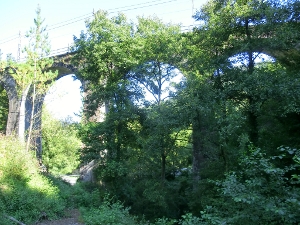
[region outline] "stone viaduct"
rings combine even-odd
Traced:
[[[13,76],[15,70],[11,68],[6,68],[0,75],[0,85],[3,86],[7,94],[9,102],[9,112],[7,122],[6,131],[6,135],[18,135],[22,140],[22,137],[28,129],[30,125],[30,118],[32,111],[33,107],[30,95],[22,96],[18,91],[16,82]],[[72,65],[71,60],[73,53],[65,53],[60,55],[52,56],[53,62],[51,67],[46,69],[53,71],[57,71],[58,73],[56,79],[57,80],[65,76],[72,74],[78,75],[78,71],[76,67]],[[36,147],[37,155],[40,155],[42,151],[41,122],[41,112],[45,96],[45,94],[37,96],[34,107],[34,113],[35,117],[33,126],[36,133],[33,137],[32,144]],[[91,120],[97,121],[101,120],[100,115],[100,107],[95,114],[96,116]],[[85,81],[77,77],[81,82],[84,91]],[[23,105],[24,109],[21,109]]]

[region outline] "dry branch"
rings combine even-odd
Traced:
[[[19,221],[12,217],[5,214],[3,214],[4,216],[5,217],[11,220],[20,225],[27,225]]]

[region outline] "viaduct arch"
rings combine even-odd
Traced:
[[[0,72],[0,84],[5,90],[8,98],[9,106],[9,111],[7,120],[6,131],[6,135],[12,135],[17,134],[22,139],[21,135],[24,136],[25,131],[29,128],[30,124],[30,118],[33,108],[34,108],[35,119],[33,125],[37,132],[33,138],[33,142],[35,146],[37,151],[37,155],[41,154],[42,150],[41,127],[41,112],[45,97],[46,94],[44,94],[37,96],[34,107],[33,106],[29,95],[22,93],[20,95],[17,85],[16,81],[12,75],[17,72],[15,69],[8,67],[1,71]],[[71,64],[72,53],[65,53],[67,54],[58,55],[53,57],[53,63],[51,67],[46,70],[56,71],[58,72],[57,76],[55,80],[58,80],[63,77],[72,74],[78,74],[78,69]],[[84,90],[84,87],[85,82],[78,77],[76,78],[81,81]]]
[[[42,109],[44,102],[46,94],[45,92],[44,94],[37,96],[34,107],[34,113],[35,117],[33,126],[34,126],[37,133],[35,135],[32,139],[33,144],[36,148],[37,155],[40,159],[41,158],[42,150],[42,132],[41,134],[42,128]],[[78,75],[78,71],[76,67],[74,67],[71,63],[72,53],[68,53],[59,55],[53,57],[53,63],[51,67],[47,68],[47,70],[50,70],[54,72],[57,71],[58,73],[56,79],[55,77],[55,81],[60,79],[65,76],[72,74]],[[26,111],[25,112],[25,130],[29,130],[28,129],[30,125],[30,116],[32,112],[33,107],[32,102],[29,94],[26,99],[25,107]],[[83,87],[84,87],[84,81],[78,77],[77,77],[81,82]]]
[[[32,111],[33,107],[32,102],[29,95],[23,96],[19,94],[18,95],[17,84],[13,76],[16,71],[11,68],[6,68],[2,72],[0,69],[0,85],[4,87],[9,101],[9,112],[7,122],[6,131],[6,135],[21,134],[20,130],[23,130],[23,137],[25,131],[29,128],[30,124],[30,118]],[[51,67],[47,68],[47,70],[56,71],[58,72],[57,76],[54,80],[58,80],[63,77],[74,73],[78,80],[80,79],[85,97],[85,85],[88,82],[80,78],[78,70],[71,62],[72,56],[76,53],[67,53],[59,55],[53,56],[53,63]],[[41,128],[42,122],[41,120],[42,116],[41,114],[42,108],[46,94],[37,96],[34,107],[35,120],[33,125],[38,133],[33,138],[34,147],[35,145],[37,152],[38,156],[42,151],[42,141]],[[103,109],[99,107],[95,112],[95,116],[88,119],[91,121],[99,121],[103,120],[103,114],[105,113]],[[23,104],[25,104],[25,109],[22,113],[21,106]]]

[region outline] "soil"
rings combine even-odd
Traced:
[[[81,222],[80,218],[80,214],[79,210],[75,209],[74,209],[66,212],[66,218],[63,218],[58,220],[54,220],[50,221],[51,220],[45,220],[41,221],[38,223],[35,224],[38,225],[85,225]]]

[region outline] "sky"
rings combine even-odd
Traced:
[[[35,12],[39,4],[41,11],[41,15],[45,20],[43,25],[47,25],[47,30],[51,44],[52,54],[64,53],[73,42],[73,36],[79,36],[80,32],[85,29],[85,20],[92,17],[93,13],[98,10],[103,10],[108,11],[110,16],[114,16],[119,12],[123,12],[129,20],[135,21],[137,16],[142,16],[147,17],[152,16],[156,16],[161,19],[166,23],[181,24],[183,29],[191,28],[195,23],[192,16],[207,0],[107,0],[0,0],[0,7],[1,11],[0,16],[0,47],[2,55],[2,60],[6,59],[6,56],[9,52],[16,59],[25,57],[19,49],[23,50],[26,44],[25,34],[30,28],[34,26],[33,20],[37,14]],[[45,101],[47,109],[58,119],[63,119],[69,116],[75,121],[81,120],[73,114],[79,114],[82,104],[80,90],[81,83],[77,79],[75,82],[71,75],[62,78],[56,82],[50,89]]]

